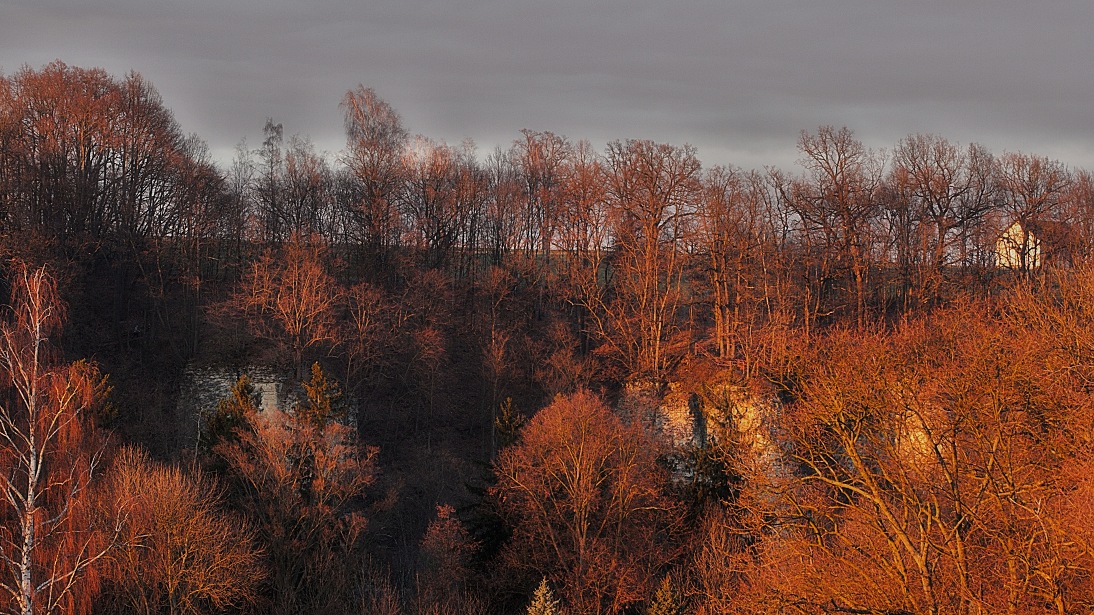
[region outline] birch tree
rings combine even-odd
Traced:
[[[7,612],[27,615],[53,611],[71,599],[84,574],[110,551],[114,539],[95,530],[86,511],[89,484],[100,468],[98,452],[85,453],[87,438],[80,421],[102,390],[102,379],[93,365],[83,362],[59,366],[52,362],[49,342],[64,321],[64,308],[58,298],[55,281],[43,267],[35,270],[17,264],[13,277],[13,298],[4,322],[0,324],[0,371],[6,390],[0,400],[0,486],[3,492],[0,514],[0,587],[5,595],[1,607]]]

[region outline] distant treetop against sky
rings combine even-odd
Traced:
[[[523,127],[591,140],[599,149],[610,139],[643,138],[696,146],[705,165],[732,164],[746,168],[795,163],[798,132],[822,125],[847,126],[869,147],[889,148],[909,133],[935,133],[961,143],[980,142],[996,153],[1018,150],[1056,158],[1071,166],[1094,168],[1094,82],[1088,63],[1094,55],[1094,3],[1083,0],[1050,3],[935,1],[888,3],[842,0],[822,2],[696,0],[680,3],[646,0],[578,1],[424,0],[216,1],[98,0],[94,2],[21,0],[0,5],[0,70],[10,75],[26,64],[37,69],[55,58],[80,67],[101,67],[118,76],[137,70],[155,85],[184,128],[207,141],[217,159],[227,160],[242,137],[256,145],[267,116],[284,124],[286,134],[309,135],[319,149],[334,152],[343,147],[340,97],[359,83],[374,89],[400,113],[410,131],[454,143],[469,137],[485,150],[508,145]]]

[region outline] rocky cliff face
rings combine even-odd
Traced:
[[[658,413],[662,419],[661,431],[674,448],[704,446],[708,440],[707,425],[708,421],[706,412],[699,395],[678,382],[668,384],[668,389],[658,409]]]
[[[624,420],[641,422],[662,438],[666,446],[677,451],[708,445],[715,441],[733,445],[746,461],[774,468],[778,454],[772,429],[779,405],[776,396],[760,384],[745,385],[730,368],[707,373],[701,378],[686,382],[678,381],[661,386],[648,381],[634,381],[626,385],[616,408]]]

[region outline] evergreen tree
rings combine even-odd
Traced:
[[[199,450],[209,452],[221,441],[237,442],[236,430],[248,426],[247,415],[257,411],[258,403],[258,395],[248,375],[242,375],[233,386],[228,396],[218,402],[217,407],[211,411],[203,411],[201,417],[201,428],[198,441]]]
[[[309,422],[316,428],[321,428],[330,422],[335,421],[344,424],[348,417],[348,410],[340,387],[337,381],[326,376],[318,363],[313,363],[311,370],[311,380],[302,384],[307,396],[306,401],[298,406],[296,411],[300,418]]]
[[[670,576],[666,575],[648,607],[647,615],[682,615],[683,610],[677,601]]]
[[[560,615],[561,611],[560,604],[555,598],[547,583],[545,576],[534,593],[527,612],[528,615]]]
[[[520,431],[525,422],[525,418],[514,407],[512,397],[507,397],[499,406],[498,413],[494,421],[494,428],[497,446],[498,450],[505,448],[519,441],[520,437]]]

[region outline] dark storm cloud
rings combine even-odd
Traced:
[[[155,84],[186,130],[201,135],[222,158],[244,135],[255,141],[267,116],[283,122],[287,132],[310,135],[321,149],[341,148],[340,97],[359,82],[374,88],[403,115],[409,130],[453,142],[469,136],[485,148],[509,143],[521,128],[548,130],[601,144],[610,139],[643,138],[697,145],[705,162],[755,166],[793,163],[797,134],[822,124],[847,125],[871,147],[889,147],[909,132],[934,132],[961,142],[980,141],[997,152],[1018,149],[1057,157],[1070,164],[1094,168],[1089,58],[1094,57],[1094,40],[1085,31],[1094,20],[1094,6],[1087,2],[1024,3],[1014,2],[679,2],[479,1],[161,2],[115,0],[93,2],[29,2],[0,9],[0,65],[7,74],[26,64],[36,67],[55,58],[80,66],[101,66],[115,74],[138,70]]]

